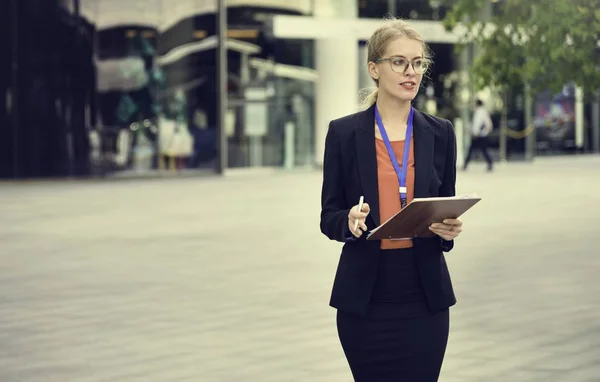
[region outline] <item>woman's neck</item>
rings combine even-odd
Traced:
[[[388,96],[383,93],[379,93],[376,103],[379,113],[383,121],[395,125],[399,123],[403,124],[407,123],[411,106],[411,102],[409,101],[398,100],[397,98]]]

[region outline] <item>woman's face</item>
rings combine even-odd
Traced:
[[[402,101],[409,101],[414,99],[418,92],[424,72],[427,67],[427,63],[423,56],[423,47],[420,42],[404,36],[392,41],[388,46],[383,57],[381,57],[375,62],[369,62],[369,69],[371,76],[379,81],[379,91],[384,92]]]

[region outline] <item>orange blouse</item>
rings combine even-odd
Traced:
[[[379,198],[379,205],[380,223],[385,222],[401,209],[398,178],[391,161],[386,147],[384,142],[381,138],[376,138],[376,148]],[[414,196],[414,179],[415,175],[414,158],[414,140],[411,139],[409,150],[406,184],[407,186],[407,202],[413,201]],[[388,240],[386,239],[381,241],[381,249],[390,249],[409,248],[413,246],[412,240]],[[403,164],[402,162],[404,146],[404,140],[400,141],[392,141],[391,144],[399,165],[402,169]]]

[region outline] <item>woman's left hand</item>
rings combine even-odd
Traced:
[[[441,223],[434,223],[429,226],[430,230],[445,240],[450,241],[456,238],[462,231],[462,227],[463,223],[460,219],[446,219]]]

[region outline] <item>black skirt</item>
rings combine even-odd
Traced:
[[[382,250],[377,281],[366,317],[344,312],[338,310],[337,317],[338,334],[352,373],[356,382],[385,382],[389,381],[416,382],[437,382],[445,353],[449,330],[449,310],[432,314],[426,303],[414,257],[414,249]]]

